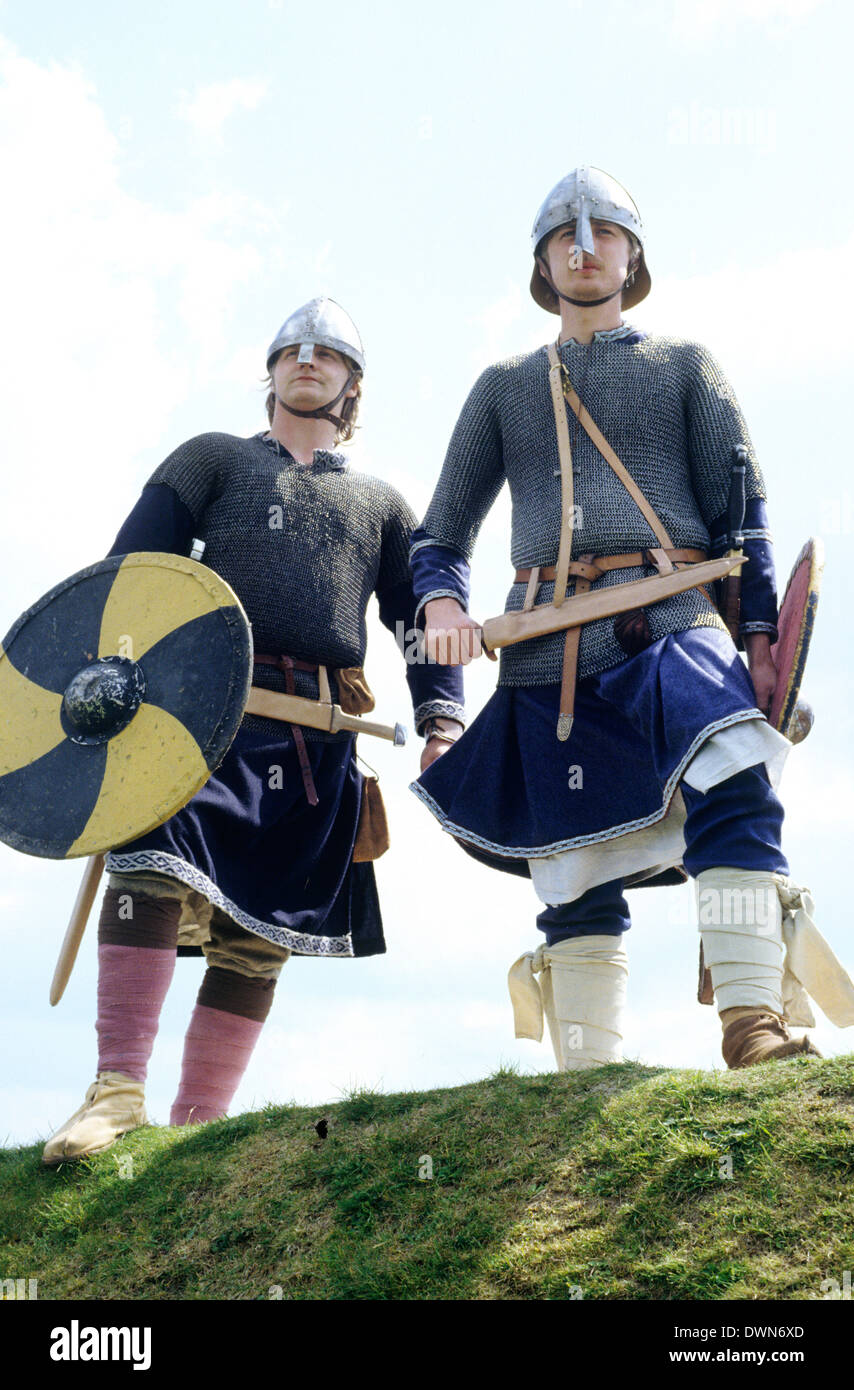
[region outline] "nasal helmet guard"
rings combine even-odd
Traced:
[[[335,301],[327,297],[316,297],[298,309],[286,319],[269,348],[267,355],[267,371],[270,372],[279,353],[286,348],[299,345],[297,361],[301,363],[311,363],[315,346],[322,346],[332,349],[350,361],[351,372],[342,389],[334,399],[313,410],[299,410],[286,404],[277,394],[276,398],[283,409],[296,416],[307,418],[323,418],[331,421],[339,428],[346,423],[341,417],[331,413],[365,370],[364,350],[357,328],[344,309]]]
[[[605,172],[592,166],[580,166],[568,174],[551,190],[536,216],[532,232],[532,247],[535,263],[530,285],[531,294],[537,304],[552,313],[559,313],[559,297],[542,276],[536,257],[545,238],[557,228],[571,222],[575,223],[575,250],[594,254],[594,246],[591,220],[599,220],[617,224],[633,235],[638,242],[640,259],[635,271],[628,277],[623,291],[622,306],[629,309],[647,297],[651,286],[651,279],[646,265],[643,244],[643,228],[637,207],[625,188]]]

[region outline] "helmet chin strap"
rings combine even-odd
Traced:
[[[342,399],[361,374],[359,369],[352,371],[338,395],[324,405],[311,410],[301,410],[290,406],[275,392],[275,399],[284,410],[293,415],[302,418],[312,418],[325,419],[331,422],[338,428],[343,427],[347,422],[341,417],[331,413],[332,407],[336,406]]]

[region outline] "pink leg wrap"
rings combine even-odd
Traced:
[[[170,1124],[174,1126],[201,1122],[225,1116],[229,1105],[245,1071],[264,1023],[197,1003],[192,1016],[186,1037],[179,1091],[171,1110]]]
[[[99,1047],[98,1071],[118,1071],[140,1082],[144,1082],[157,1030],[161,1009],[173,976],[176,957],[176,949],[158,949],[101,943],[99,947],[98,1016],[96,1025]]]

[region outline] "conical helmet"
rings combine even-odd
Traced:
[[[626,189],[607,173],[592,166],[580,166],[569,173],[551,190],[537,214],[532,231],[532,249],[535,257],[542,241],[555,229],[570,222],[575,222],[575,246],[592,254],[594,250],[591,219],[615,223],[634,235],[640,245],[640,262],[634,274],[634,282],[623,292],[622,307],[631,308],[645,298],[651,288],[651,279],[646,265],[643,244],[643,230],[638,209]],[[558,298],[543,278],[535,260],[530,286],[532,297],[539,306],[553,313],[559,313]]]
[[[362,372],[365,368],[365,358],[362,343],[356,326],[342,307],[335,301],[327,297],[317,297],[299,308],[286,319],[268,350],[267,359],[268,373],[275,356],[285,348],[295,345],[301,346],[297,361],[310,362],[314,346],[324,346],[339,352],[353,361]]]

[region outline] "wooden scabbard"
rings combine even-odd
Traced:
[[[725,576],[735,568],[747,562],[747,557],[740,555],[695,563],[670,574],[658,575],[571,597],[559,605],[545,604],[527,611],[505,613],[485,622],[482,629],[483,643],[490,650],[510,645],[654,603]]]
[[[88,860],[56,966],[50,990],[50,1005],[56,1005],[61,998],[71,974],[104,868],[106,857],[102,854],[96,854]]]
[[[736,556],[738,560],[737,565],[723,581],[721,611],[733,641],[737,646],[739,641],[741,584],[741,563],[744,558],[741,552],[731,551],[725,558]]]
[[[253,686],[250,691],[244,712],[319,729],[333,733],[345,730],[374,735],[395,742],[400,742],[399,727],[388,726],[345,714],[337,704],[323,702]]]

